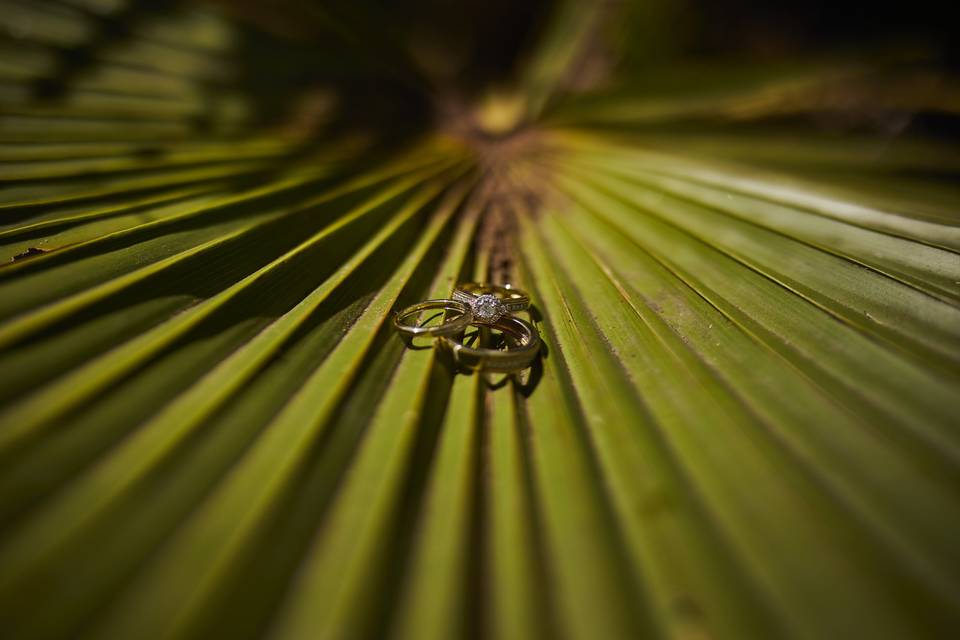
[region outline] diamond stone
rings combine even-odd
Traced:
[[[495,322],[506,312],[503,303],[495,295],[489,294],[479,295],[473,302],[472,307],[474,316],[478,321],[489,323]]]

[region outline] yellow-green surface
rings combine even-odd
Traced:
[[[603,96],[554,111],[519,141],[476,145],[450,134],[426,133],[388,156],[359,138],[304,139],[292,131],[245,133],[243,109],[197,98],[230,64],[230,26],[207,12],[191,12],[139,34],[79,79],[73,102],[33,103],[23,87],[50,72],[49,50],[84,41],[84,21],[66,9],[3,1],[22,31],[15,59],[0,57],[0,560],[0,636],[7,638],[566,638],[587,640],[629,638],[948,638],[960,625],[960,190],[942,176],[960,173],[958,149],[927,140],[838,138],[781,127],[738,134],[722,124],[781,107],[781,82],[759,77],[695,99]],[[454,374],[432,349],[407,349],[390,328],[393,311],[469,279],[507,279],[529,291],[546,348],[533,370],[515,379]],[[541,58],[527,75],[534,115],[550,102],[557,69]],[[190,134],[197,111],[212,110],[223,131]],[[687,128],[691,114],[706,112],[709,127]]]

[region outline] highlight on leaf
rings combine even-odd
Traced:
[[[759,2],[436,2],[191,0],[0,0],[0,630],[9,638],[723,638],[944,638],[960,626],[960,151],[956,143],[960,90],[949,19],[923,0],[910,15],[879,4],[865,18],[856,2],[788,2],[778,10]],[[510,285],[529,294],[530,308],[510,310],[542,340],[537,357],[515,372],[468,371],[428,337],[406,342],[395,330],[396,313],[422,300],[447,299],[466,282]],[[510,333],[472,317],[462,344],[510,351]],[[413,319],[429,327],[446,321],[443,309]]]

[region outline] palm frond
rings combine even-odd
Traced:
[[[6,30],[0,60],[0,623],[11,637],[556,638],[716,637],[731,638],[811,637],[937,638],[960,623],[960,230],[956,201],[960,156],[952,145],[898,131],[873,139],[824,135],[803,119],[837,112],[825,97],[839,84],[886,109],[956,111],[956,87],[947,80],[926,93],[876,89],[886,71],[827,60],[747,70],[721,65],[674,82],[653,70],[644,82],[566,96],[570,69],[610,18],[566,2],[515,84],[523,114],[493,134],[465,133],[460,120],[393,139],[327,117],[325,97],[270,127],[234,53],[245,29],[211,8],[173,5],[156,14],[137,3],[2,1]],[[406,348],[390,328],[395,310],[420,299],[447,297],[456,281],[506,279],[530,291],[545,350],[530,372],[498,379],[454,373],[439,352]],[[303,34],[363,13],[363,4],[304,14]],[[386,42],[361,65],[376,67],[398,42]],[[269,25],[288,36],[297,19]],[[919,86],[908,72],[896,86]],[[258,14],[243,2],[233,12]]]

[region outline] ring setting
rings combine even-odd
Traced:
[[[530,306],[529,297],[525,292],[510,285],[497,285],[474,283],[460,283],[454,290],[451,297],[470,306],[473,312],[475,321],[484,324],[493,324],[505,315],[524,311]]]
[[[473,314],[475,320],[484,323],[496,323],[503,316],[507,313],[506,307],[498,297],[492,294],[483,294],[475,298],[470,304]]]

